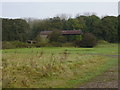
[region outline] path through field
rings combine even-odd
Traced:
[[[75,48],[69,47],[71,48],[65,47],[53,47],[33,48],[25,48],[11,49],[3,50],[2,56],[2,60],[4,67],[2,71],[4,72],[3,74],[3,78],[4,84],[3,82],[3,87],[14,88],[18,87],[21,88],[72,88],[76,88],[74,87],[83,88],[114,88],[118,86],[117,84],[118,78],[117,70],[118,56],[118,48],[119,47],[111,45],[113,46],[106,47],[86,48]]]
[[[118,88],[118,66],[114,66],[107,71],[100,75],[88,82],[80,86],[80,88]],[[108,56],[115,58],[118,58],[119,55],[105,55]]]

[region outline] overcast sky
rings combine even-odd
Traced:
[[[57,15],[58,14],[67,14],[72,16],[76,16],[76,14],[83,14],[87,12],[92,13],[94,12],[95,13],[99,16],[101,16],[99,17],[107,15],[112,16],[117,16],[118,14],[118,3],[116,2],[2,2],[2,17],[17,18],[23,18],[27,17],[26,18],[30,17],[42,19],[45,18],[53,17]]]

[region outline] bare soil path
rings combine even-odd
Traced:
[[[118,88],[118,74],[117,67],[118,66],[114,67],[109,70],[101,75],[100,75],[93,79],[91,81],[84,84],[79,87],[82,88]]]
[[[114,66],[107,71],[100,75],[94,78],[88,82],[83,84],[82,86],[81,84],[79,88],[118,88],[118,65],[117,65],[115,66]],[[115,58],[118,58],[120,56],[118,55],[105,55],[108,56]]]

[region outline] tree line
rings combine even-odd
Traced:
[[[119,19],[120,21],[120,16],[116,17],[117,16],[106,16],[102,18],[97,17],[99,16],[94,15],[84,16],[86,15],[81,16],[81,15],[74,18],[62,18],[58,16],[52,18],[42,19],[30,19],[32,18],[24,19],[10,19],[2,18],[2,41],[19,41],[24,42],[29,39],[32,40],[33,40],[39,35],[40,31],[46,31],[63,30],[82,30],[82,32],[86,33],[90,33],[97,37],[98,40],[103,40],[107,41],[111,43],[114,43],[118,42],[118,35],[120,32],[120,31],[117,30],[120,29],[120,24]]]

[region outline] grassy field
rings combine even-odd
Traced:
[[[3,73],[3,87],[22,88],[48,88],[70,88],[75,87],[86,82],[100,74],[105,71],[111,67],[116,64],[117,66],[117,58],[114,58],[106,56],[104,55],[118,55],[118,48],[117,44],[110,44],[106,45],[101,45],[94,48],[76,48],[72,47],[68,48],[64,47],[53,47],[35,48],[31,48],[15,49],[3,50],[2,53]]]

